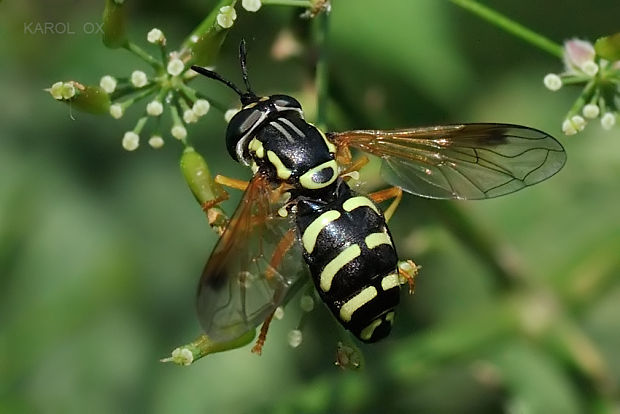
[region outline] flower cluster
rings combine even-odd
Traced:
[[[598,55],[593,45],[589,42],[577,39],[566,41],[564,47],[564,72],[560,74],[549,73],[544,78],[544,84],[550,91],[557,91],[564,85],[583,85],[583,91],[569,111],[562,125],[563,132],[567,135],[572,135],[584,129],[588,121],[599,118],[603,128],[609,130],[615,125],[618,113],[617,102],[620,96],[620,60],[609,61]]]
[[[162,30],[154,28],[147,33],[146,40],[159,49],[158,55],[152,55],[129,40],[127,34],[127,19],[124,0],[106,0],[103,18],[103,43],[110,48],[125,48],[152,67],[154,73],[148,74],[141,70],[136,70],[126,77],[102,76],[98,86],[86,86],[74,81],[56,82],[47,90],[54,99],[69,103],[75,108],[97,114],[107,113],[116,119],[121,119],[130,107],[145,99],[143,114],[132,129],[124,133],[121,146],[129,151],[136,150],[140,144],[140,135],[148,122],[154,124],[147,143],[153,148],[161,148],[164,144],[164,131],[187,146],[187,126],[207,114],[212,106],[224,113],[227,122],[239,109],[227,109],[193,89],[188,84],[197,74],[189,68],[193,65],[208,66],[212,64],[227,33],[237,19],[235,7],[238,0],[228,0],[221,2],[183,42],[177,50],[169,52],[166,47],[167,40]],[[265,4],[280,4],[280,1],[260,0],[242,0],[241,5],[246,11],[256,12]],[[311,7],[315,3],[325,4],[326,0],[300,1],[298,6]],[[164,130],[162,119],[168,114],[172,124]]]
[[[155,58],[133,45],[134,52],[143,55],[144,59],[154,68],[154,75],[149,75],[141,70],[135,70],[128,77],[120,78],[106,75],[101,78],[98,87],[86,87],[76,82],[56,82],[48,90],[55,99],[77,104],[87,91],[96,91],[105,97],[95,112],[107,112],[115,119],[121,119],[129,107],[145,99],[144,113],[132,130],[125,132],[122,138],[122,147],[129,151],[137,149],[140,143],[140,134],[148,121],[152,119],[155,125],[147,143],[153,148],[161,148],[164,144],[161,118],[168,111],[173,124],[169,127],[170,135],[186,144],[187,131],[186,127],[208,113],[211,106],[210,100],[186,84],[197,75],[188,67],[179,52],[166,53],[166,37],[160,29],[155,28],[147,33],[147,41],[158,46],[161,52],[159,60]],[[218,108],[225,112],[226,108]]]

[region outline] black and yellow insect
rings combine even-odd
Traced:
[[[227,152],[237,161],[251,167],[254,174],[247,186],[240,204],[206,264],[198,287],[197,310],[204,332],[215,341],[231,341],[260,325],[267,327],[275,309],[287,299],[292,289],[308,270],[320,296],[340,323],[363,342],[374,342],[389,334],[393,322],[403,273],[387,223],[396,207],[403,190],[420,196],[441,199],[486,199],[514,192],[550,177],[563,167],[566,157],[561,144],[544,132],[523,126],[503,124],[464,124],[385,131],[363,130],[325,134],[305,120],[300,103],[288,95],[257,96],[250,87],[247,75],[245,45],[243,41],[239,51],[246,92],[211,70],[193,66],[195,71],[226,84],[240,96],[243,107],[230,121],[226,135]],[[346,177],[365,163],[352,161],[350,148],[355,148],[383,158],[382,175],[394,188],[365,196],[352,191]],[[383,213],[376,204],[391,198],[396,201]],[[255,349],[260,352],[265,332],[265,327]]]

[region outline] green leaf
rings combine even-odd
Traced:
[[[596,54],[600,57],[611,61],[620,60],[620,32],[615,34],[603,37],[597,39],[594,46],[595,48]]]

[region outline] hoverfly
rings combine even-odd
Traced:
[[[374,342],[388,335],[393,322],[403,274],[387,223],[404,191],[423,197],[442,199],[487,199],[511,193],[549,178],[561,169],[566,159],[563,146],[550,135],[529,127],[505,124],[466,124],[392,130],[363,130],[324,133],[305,120],[300,102],[288,95],[257,96],[250,87],[247,73],[245,42],[240,47],[240,61],[245,91],[215,72],[192,65],[194,71],[225,84],[239,95],[243,108],[231,119],[226,132],[227,149],[232,158],[252,169],[253,174],[239,205],[206,264],[200,280],[197,295],[198,316],[205,333],[214,341],[231,341],[264,324],[254,350],[259,353],[274,310],[286,301],[308,272],[321,298],[341,324],[363,342]],[[382,175],[394,188],[368,195],[358,194],[348,186],[346,176],[364,164],[353,160],[349,148],[355,148],[382,158]],[[384,213],[376,204],[390,198],[396,200]]]

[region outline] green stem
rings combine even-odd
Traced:
[[[124,46],[127,50],[131,52],[149,64],[155,69],[159,71],[163,70],[162,64],[155,58],[135,44],[131,42],[127,42]]]
[[[219,13],[220,8],[226,6],[230,6],[234,7],[236,0],[220,0],[210,13],[207,15],[182,43],[181,50],[188,48],[193,42],[192,41],[193,38],[197,38],[201,36],[213,28],[215,24],[216,18]]]
[[[487,7],[482,5],[474,0],[449,0],[453,3],[471,12],[481,18],[495,25],[537,47],[559,58],[563,58],[563,47],[543,36],[538,34],[503,15]]]
[[[307,0],[262,0],[262,4],[265,5],[271,5],[292,6],[308,8],[312,7],[312,5],[311,1]]]
[[[567,119],[578,113],[581,108],[588,103],[592,95],[596,82],[593,77],[588,83],[579,97],[574,103],[567,115]]]
[[[316,66],[317,109],[317,127],[326,131],[327,123],[328,104],[329,94],[328,87],[329,82],[328,61],[328,51],[326,43],[329,27],[329,17],[327,13],[321,13],[317,19],[317,25],[315,33],[315,40],[319,51],[319,55]]]
[[[141,117],[137,123],[133,130],[133,132],[139,135],[141,132],[148,119],[148,116],[144,115],[146,116]]]

